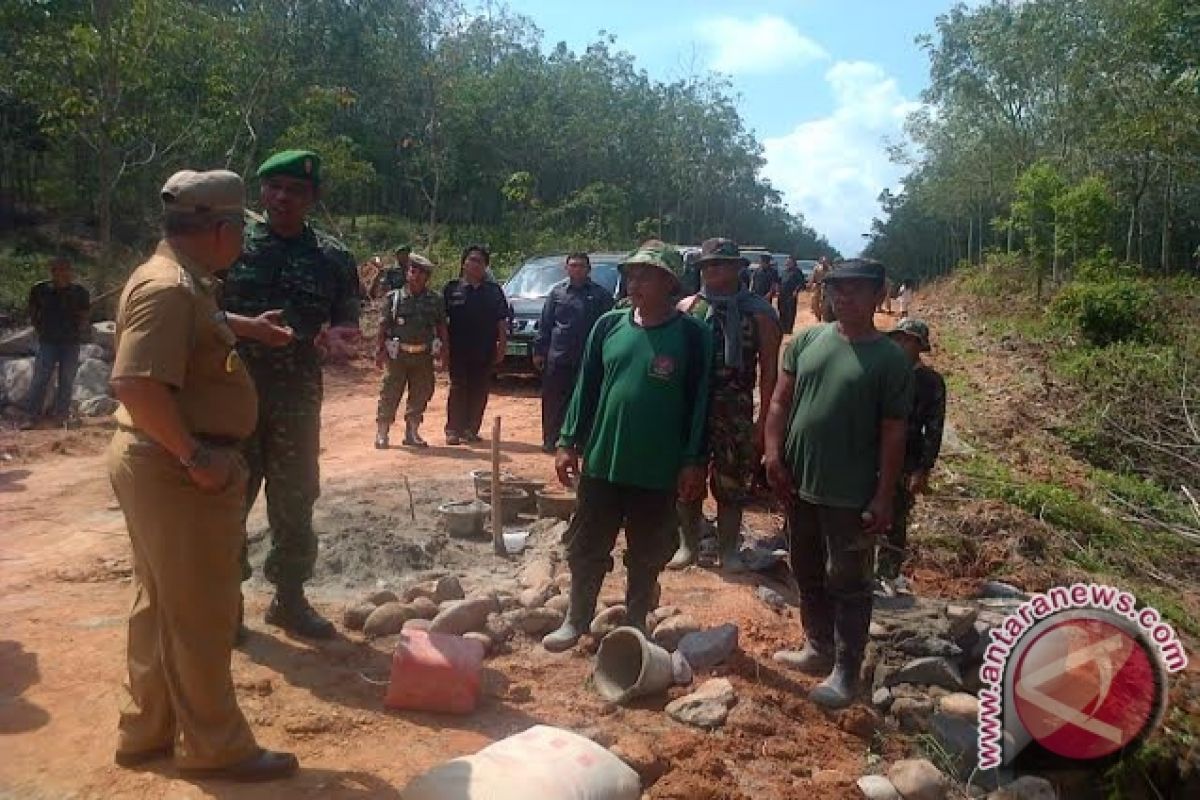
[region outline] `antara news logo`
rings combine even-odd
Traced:
[[[1009,762],[1034,741],[1053,754],[1072,760],[1091,761],[1141,743],[1162,719],[1167,702],[1167,676],[1185,669],[1189,661],[1175,631],[1155,608],[1139,605],[1134,594],[1110,586],[1078,583],[1031,596],[992,631],[980,671],[978,750],[980,769],[993,769]]]

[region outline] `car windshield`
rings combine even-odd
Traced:
[[[554,285],[566,278],[563,256],[537,259],[525,263],[504,287],[505,293],[509,298],[538,298],[547,296]],[[591,278],[612,294],[615,290],[618,278],[617,262],[607,262],[593,261],[592,266]]]

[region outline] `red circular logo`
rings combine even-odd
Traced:
[[[1081,617],[1050,624],[1033,639],[1022,654],[1012,674],[1014,703],[1019,719],[1032,738],[1052,752],[1071,759],[1088,760],[1106,756],[1130,744],[1153,724],[1161,694],[1156,663],[1141,640],[1115,623],[1092,617]]]

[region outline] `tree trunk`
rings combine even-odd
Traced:
[[[119,84],[117,56],[112,34],[112,0],[92,0],[93,14],[100,42],[99,75],[100,101],[96,140],[97,151],[96,158],[98,193],[97,202],[99,258],[98,288],[105,288],[107,275],[112,265],[112,238],[113,202],[118,174],[117,154],[111,135],[111,126],[116,122]]]
[[[1160,262],[1161,270],[1164,275],[1168,274],[1171,269],[1172,225],[1172,188],[1173,173],[1172,164],[1168,161],[1164,187],[1164,204],[1161,222],[1161,247]]]

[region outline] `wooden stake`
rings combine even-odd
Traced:
[[[502,500],[501,489],[500,456],[501,416],[495,416],[493,425],[491,454],[492,460],[491,482],[492,492],[492,529],[494,549],[496,553],[502,555],[506,552],[503,543],[503,531],[501,507]]]
[[[409,479],[407,475],[403,475],[404,482],[410,505],[410,512],[412,520],[415,524],[416,521],[415,506]]]

